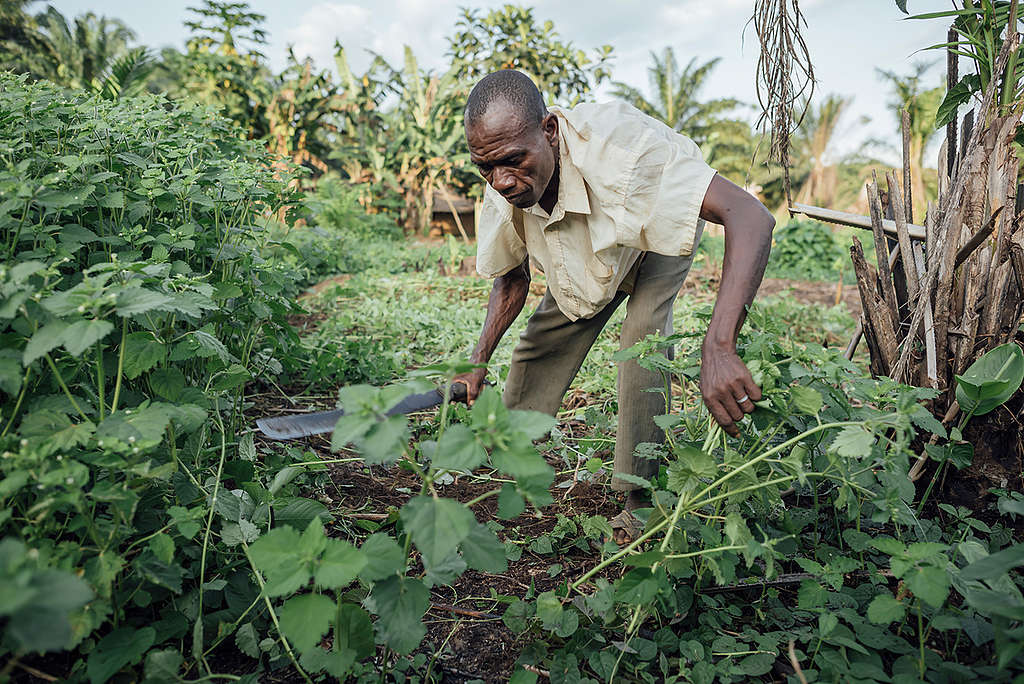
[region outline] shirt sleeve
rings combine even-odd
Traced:
[[[699,147],[689,138],[673,131],[666,126],[649,128],[641,138],[637,160],[634,166],[632,178],[627,182],[623,220],[618,223],[617,240],[623,246],[670,256],[689,256],[694,252],[703,200],[712,179],[717,172],[703,160]]]
[[[482,277],[493,278],[503,275],[521,264],[528,257],[525,242],[518,235],[512,220],[512,206],[500,196],[495,197],[494,191],[489,186],[485,189],[483,204],[481,209],[477,226],[477,255],[476,270]]]

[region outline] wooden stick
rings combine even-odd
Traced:
[[[947,47],[947,92],[951,91],[958,82],[958,55],[956,51],[956,45],[959,41],[959,36],[956,30],[952,27],[947,32],[947,44],[951,47]],[[946,162],[947,166],[946,173],[949,179],[953,179],[956,170],[957,152],[957,121],[955,115],[946,126]]]
[[[903,165],[902,171],[904,207],[904,222],[913,222],[913,210],[911,180],[910,153],[910,119],[909,112],[905,107],[901,113]],[[895,197],[893,190],[891,185],[890,190],[890,196]],[[910,249],[905,249],[904,254],[910,254]],[[896,205],[897,199],[892,204]]]
[[[893,330],[897,330],[900,322],[899,317],[900,302],[896,294],[892,274],[892,269],[888,266],[889,256],[888,245],[881,227],[882,208],[879,197],[877,180],[873,179],[872,183],[868,185],[869,206],[873,225],[873,233],[876,259],[878,266],[878,276],[883,297],[891,318]]]
[[[794,203],[790,209],[791,213],[799,213],[815,219],[839,225],[843,225],[871,230],[873,225],[870,217],[808,205]],[[910,237],[915,240],[924,240],[926,236],[925,227],[908,223],[907,226]],[[898,236],[896,225],[894,220],[882,219],[882,230],[894,237]]]
[[[858,320],[854,333],[844,355],[847,360],[852,360],[855,351],[864,333],[864,329],[863,320]],[[900,254],[899,245],[889,254],[890,269]]]
[[[864,312],[865,328],[869,333],[869,345],[873,342],[877,353],[877,359],[873,358],[873,363],[877,361],[877,374],[882,375],[889,375],[896,352],[896,340],[892,318],[892,310],[886,308],[885,303],[877,296],[875,270],[865,261],[860,241],[855,237],[851,249],[851,256],[856,274]],[[874,340],[870,339],[873,332]]]
[[[890,204],[893,208],[899,243],[901,253],[910,257],[902,259],[907,280],[909,298],[911,303],[916,301],[919,291],[919,276],[916,263],[912,257],[913,252],[906,222],[905,213],[906,206],[901,200],[899,188],[896,184],[895,176],[892,172],[888,172],[886,178],[891,200]],[[905,177],[905,185],[909,190],[909,183]]]
[[[925,305],[923,335],[925,341],[926,359],[926,377],[929,385],[934,389],[938,389],[936,350],[934,322],[931,300],[926,297]],[[925,271],[924,258],[921,252],[921,245],[913,245],[915,261],[919,271],[922,275]]]
[[[984,241],[993,231],[997,217],[1000,215],[1005,207],[998,207],[990,218],[983,227],[978,230],[958,251],[954,260],[954,269],[960,266]]]
[[[439,187],[460,232],[465,244],[469,245],[470,241],[468,235],[463,226],[459,215],[454,205],[453,201],[444,184],[442,182]]]

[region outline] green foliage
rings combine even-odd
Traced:
[[[517,69],[529,74],[549,101],[574,105],[609,77],[608,64],[612,58],[612,46],[606,45],[595,49],[592,57],[561,38],[550,20],[538,25],[532,8],[508,4],[483,14],[478,10],[463,8],[454,34],[448,38],[452,65],[462,79],[474,81],[491,72],[502,69]]]
[[[251,578],[231,570],[242,547],[275,521],[308,521],[322,513],[322,504],[295,496],[303,478],[278,482],[281,456],[269,456],[258,464],[250,437],[238,462],[227,462],[245,401],[244,385],[267,372],[278,374],[296,337],[285,317],[294,313],[299,273],[267,261],[266,218],[291,199],[284,168],[274,172],[261,148],[236,137],[231,123],[198,106],[175,107],[160,97],[124,98],[116,102],[6,75],[0,77],[0,156],[0,233],[5,260],[0,267],[0,380],[2,423],[0,435],[0,533],[3,537],[4,606],[6,636],[0,651],[12,656],[68,648],[79,675],[96,682],[111,680],[126,666],[177,672],[184,652],[198,656],[231,634],[203,630],[208,613],[219,609],[229,625],[245,608],[229,608],[223,591],[248,602],[259,592]],[[180,646],[187,630],[193,633],[192,650]],[[337,550],[321,564],[339,563]]]
[[[965,412],[973,416],[983,415],[1003,404],[1019,389],[1024,378],[1024,353],[1016,343],[1007,343],[990,350],[980,357],[961,375],[957,375],[957,401]]]
[[[806,220],[792,220],[774,231],[769,270],[771,277],[785,277],[803,280],[834,280],[837,272],[849,258],[829,227],[819,222]]]

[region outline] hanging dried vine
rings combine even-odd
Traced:
[[[802,23],[805,29],[807,24],[796,0],[755,0],[754,14],[752,19],[760,45],[760,55],[757,66],[756,85],[758,100],[762,110],[756,126],[765,133],[770,125],[771,141],[769,160],[780,164],[784,170],[784,184],[788,204],[792,204],[789,170],[789,144],[792,133],[800,125],[807,110],[815,85],[814,74],[807,46],[800,32]]]

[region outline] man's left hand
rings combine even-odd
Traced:
[[[754,402],[762,398],[761,389],[756,385],[750,372],[734,350],[719,350],[704,348],[702,355],[700,386],[703,399],[712,415],[726,433],[735,437],[739,437],[739,430],[736,424],[744,415],[755,410]]]

